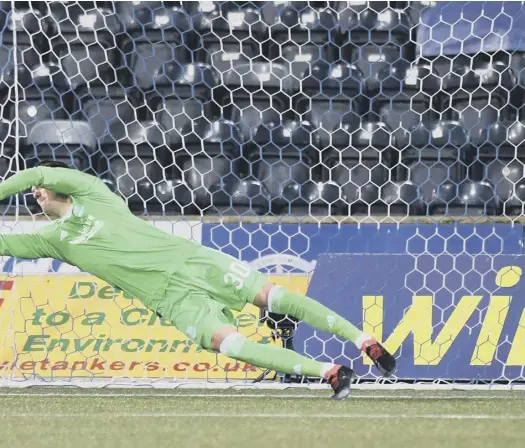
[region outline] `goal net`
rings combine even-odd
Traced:
[[[523,269],[524,144],[525,140],[522,23],[525,17],[521,2],[340,2],[2,1],[0,5],[1,38],[0,53],[0,175],[2,179],[47,160],[57,160],[98,177],[125,199],[132,211],[163,230],[233,255],[266,273],[276,282],[317,299],[376,336],[399,358],[399,372],[388,384],[397,387],[407,384],[517,384],[525,379],[525,316],[521,276]],[[3,256],[0,286],[0,376],[3,384],[23,386],[34,384],[203,386],[319,384],[315,380],[265,371],[197,347],[169,323],[147,310],[138,299],[58,260],[23,260]],[[315,330],[287,316],[269,315],[250,306],[236,315],[239,331],[257,342],[285,346],[319,360],[352,364],[361,384],[378,384],[377,372],[352,344]],[[26,233],[49,224],[29,192],[1,201],[2,233]]]

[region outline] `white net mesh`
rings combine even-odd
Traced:
[[[274,281],[321,300],[381,339],[400,357],[399,380],[455,383],[523,381],[525,360],[525,316],[519,302],[523,229],[520,223],[525,195],[521,149],[524,143],[521,21],[525,20],[521,4],[446,2],[1,2],[0,174],[2,178],[51,158],[98,176],[127,201],[130,209],[164,230],[232,254],[269,273]],[[20,260],[4,257],[0,299],[0,376],[17,384],[71,382],[86,385],[127,382],[162,384],[251,381],[263,375],[262,370],[201,350],[133,298],[93,277],[56,260]],[[239,330],[256,341],[289,346],[316,359],[351,362],[363,381],[376,381],[375,372],[349,344],[278,315],[263,319],[253,306],[238,315]],[[28,232],[48,223],[30,194],[2,200],[3,232]],[[269,372],[264,378],[284,382],[305,380]]]

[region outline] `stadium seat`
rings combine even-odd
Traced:
[[[207,109],[203,103],[195,99],[181,99],[169,98],[164,101],[159,103],[155,112],[155,120],[163,126],[170,138],[170,142],[174,143],[184,138],[185,133],[192,132],[192,128],[191,124],[195,120],[209,116]]]
[[[399,182],[389,181],[379,186],[372,182],[369,182],[359,186],[352,185],[352,189],[346,187],[346,191],[353,193],[350,197],[345,197],[346,202],[348,203],[351,216],[371,216],[378,215],[397,216],[420,215],[424,214],[425,207],[417,187],[410,182]]]
[[[189,31],[191,28],[191,21],[189,16],[184,9],[180,7],[180,2],[173,2],[179,4],[174,6],[169,6],[164,1],[119,1],[115,2],[116,12],[122,25],[122,30],[124,39],[133,39],[137,38],[154,42],[158,42],[162,40],[169,42],[183,42],[188,43],[185,38],[190,38]]]
[[[256,3],[224,2],[186,2],[185,6],[191,15],[195,29],[199,34],[201,43],[196,55],[197,61],[212,66],[219,75],[219,84],[226,86],[236,86],[261,83],[257,79],[260,72],[264,78],[272,70],[265,72],[268,68],[268,57],[264,55],[262,42],[266,39],[266,27],[260,16],[260,11]],[[249,80],[254,76],[256,80]]]
[[[189,51],[182,43],[176,42],[172,43],[160,42],[151,43],[138,40],[136,41],[128,41],[124,48],[127,58],[131,73],[132,85],[138,87],[145,93],[151,93],[152,88],[155,78],[159,77],[164,70],[166,64],[174,64],[184,65],[191,62]]]
[[[179,5],[171,7],[165,6],[159,2],[131,2],[125,1],[116,3],[117,11],[123,26],[122,44],[126,65],[131,73],[131,86],[136,86],[145,92],[150,92],[155,79],[163,73],[165,64],[178,64],[183,65],[193,62],[192,49],[196,46],[190,17],[184,9]]]
[[[240,130],[243,141],[255,144],[254,137],[261,125],[266,126],[274,126],[281,121],[281,113],[285,108],[284,104],[280,101],[279,97],[261,93],[259,96],[249,97],[232,98],[232,105],[227,105],[224,110],[224,118],[236,124]]]
[[[50,119],[64,119],[69,118],[73,108],[72,102],[68,100],[69,85],[60,68],[52,64],[32,66],[31,69],[23,65],[18,66],[16,78],[16,91],[13,85],[8,96],[4,116],[12,120],[18,119],[17,134],[22,137],[27,137],[30,129],[38,121]]]
[[[430,65],[418,64],[407,65],[403,62],[397,67],[393,64],[390,71],[380,71],[377,75],[377,90],[367,92],[371,102],[372,119],[385,122],[395,133],[416,127],[423,123],[438,122],[441,112],[441,104],[438,95],[441,80],[432,72]]]
[[[336,59],[335,51],[323,50],[318,46],[309,46],[285,45],[280,50],[282,57],[276,56],[273,60],[279,60],[287,69],[289,73],[293,78],[293,82],[301,81],[315,74],[319,74],[322,71],[326,72],[331,66],[332,62],[327,62]]]
[[[377,92],[385,93],[385,91],[390,90],[396,93],[400,92],[402,82],[413,58],[413,54],[409,54],[408,49],[397,45],[389,44],[378,46],[371,43],[356,47],[352,47],[349,55],[343,53],[343,60],[348,61],[356,67],[362,75],[366,90],[369,95],[373,95]]]
[[[439,91],[442,85],[442,78],[439,74],[435,72],[432,63],[420,60],[410,66],[404,75],[403,84],[403,90],[408,90],[418,92],[424,91],[428,93],[435,93]]]
[[[467,133],[460,123],[452,121],[444,121],[432,124],[422,124],[408,132],[400,133],[395,136],[395,145],[401,151],[400,160],[396,176],[399,180],[408,180],[418,187],[429,214],[454,213],[473,215],[488,213],[495,213],[498,209],[497,200],[491,186],[486,182],[479,182],[470,177],[474,174],[468,170],[472,149],[469,143]]]
[[[184,7],[191,19],[194,28],[202,37],[203,42],[243,40],[247,38],[255,43],[260,40],[267,32],[266,25],[262,19],[258,2],[234,2],[212,1],[195,1],[193,2],[183,2]]]
[[[385,123],[396,134],[417,127],[422,123],[438,122],[439,116],[433,106],[435,104],[431,96],[422,91],[418,92],[408,90],[404,90],[395,94],[379,94],[371,99],[371,115],[372,119]]]
[[[286,121],[257,128],[252,141],[243,149],[243,153],[252,166],[250,171],[268,192],[272,202],[271,210],[273,214],[288,214],[293,213],[306,214],[312,201],[319,204],[319,197],[324,197],[324,193],[317,185],[309,183],[311,176],[310,171],[314,163],[316,151],[312,145],[312,129],[307,122]],[[332,200],[326,200],[328,205]]]
[[[97,8],[85,8],[78,3],[52,2],[50,6],[49,20],[52,26],[52,34],[49,38],[51,49],[51,61],[60,65],[69,79],[73,90],[82,85],[110,84],[117,82],[118,76],[116,71],[122,67],[122,58],[115,37],[120,33],[121,25],[116,15],[107,9]]]
[[[337,63],[331,65],[327,71],[318,66],[319,70],[314,73],[317,78],[312,77],[302,80],[302,90],[305,95],[299,99],[294,109],[304,118],[312,124],[314,129],[318,129],[320,134],[324,132],[329,134],[341,125],[346,125],[350,129],[357,128],[361,117],[366,113],[367,102],[362,93],[361,74],[357,68],[353,65]],[[322,139],[328,136],[322,135]]]
[[[496,194],[494,186],[487,182],[477,182],[469,180],[464,180],[458,183],[452,183],[446,182],[439,186],[435,198],[430,205],[429,212],[435,215],[460,216],[491,216],[501,214],[502,210],[501,204]]]
[[[348,33],[348,41],[353,45],[359,45],[371,42],[380,45],[390,42],[398,44],[405,44],[409,41],[412,24],[405,10],[393,8],[385,4],[387,2],[375,2],[368,4],[365,8],[360,1],[356,8],[351,2],[337,2],[340,4],[336,6],[339,19],[338,21],[341,33]]]
[[[297,105],[297,109],[304,118],[311,123],[314,129],[318,131],[319,137],[322,141],[326,141],[331,137],[333,132],[342,126],[346,126],[351,132],[359,127],[360,119],[364,112],[364,107],[358,98],[353,99],[344,94],[329,96],[325,96],[321,94],[317,94],[311,97],[300,100]]]
[[[503,205],[505,213],[511,216],[523,216],[525,213],[525,179],[520,179],[514,186],[513,196],[504,203]]]
[[[47,2],[46,9],[49,23],[56,32],[56,41],[61,38],[68,40],[67,36],[80,35],[92,40],[94,32],[101,38],[107,41],[114,40],[114,36],[118,35],[121,29],[121,22],[113,10],[107,7],[109,5],[103,3],[86,1],[87,2]]]
[[[118,78],[115,70],[121,65],[119,52],[112,48],[105,48],[101,42],[93,43],[87,46],[81,41],[71,43],[70,47],[66,46],[55,46],[53,58],[55,62],[60,64],[64,72],[68,77],[71,85],[73,89],[83,85],[111,84],[116,82]]]
[[[271,62],[270,63],[264,62],[251,61],[241,64],[236,64],[234,69],[228,71],[222,74],[221,79],[222,85],[228,88],[228,92],[233,96],[242,96],[247,97],[254,93],[262,91],[269,93],[285,93],[299,90],[299,80],[289,74],[288,68],[283,64]]]
[[[27,94],[34,96],[60,95],[62,102],[64,108],[69,111],[73,110],[75,106],[71,102],[67,94],[71,92],[71,87],[68,79],[59,65],[50,63],[29,66],[25,64],[18,66],[17,81],[20,88],[24,90]],[[35,92],[27,93],[29,89]]]
[[[479,178],[483,179],[495,187],[496,193],[503,206],[505,215],[521,215],[524,209],[523,182],[525,175],[524,163],[525,159],[523,152],[525,145],[525,123],[515,121],[498,123],[476,134],[470,133],[471,141],[476,150],[474,154],[476,163],[474,168],[480,171]]]
[[[327,7],[321,2],[294,1],[292,2],[267,2],[261,7],[262,14],[262,18],[268,29],[271,40],[277,43],[295,43],[300,45],[306,43],[318,43],[325,44],[335,39],[336,25],[336,15],[332,9]]]
[[[269,2],[262,8],[264,21],[269,26],[269,54],[273,60],[283,62],[291,75],[298,79],[308,77],[315,66],[324,63],[329,64],[340,59],[339,51],[335,44],[336,40],[336,16],[330,8],[318,7],[315,3],[301,2],[293,2],[273,3]]]
[[[260,10],[255,3],[229,2],[212,1],[208,2],[185,2],[184,6],[190,15],[194,27],[200,38],[202,46],[200,52],[199,61],[210,63],[221,72],[227,69],[228,63],[235,64],[235,56],[249,58],[262,56],[260,43],[266,34],[266,27],[261,18]]]
[[[43,14],[34,7],[17,6],[16,11],[10,10],[0,9],[0,20],[1,40],[4,45],[15,45],[19,47],[26,48],[32,47],[35,51],[46,54],[49,50],[47,39],[45,39],[49,26],[48,22],[44,19]]]
[[[415,27],[412,31],[412,37],[414,38],[416,33],[414,32],[417,30],[417,26],[420,22],[421,16],[427,9],[431,9],[435,2],[426,0],[428,1],[413,1],[407,2],[409,6],[405,9],[407,13],[410,18],[411,23],[415,25]]]
[[[212,121],[202,118],[188,124],[188,128],[182,130],[183,138],[179,145],[173,143],[171,147],[174,154],[174,165],[181,170],[183,179],[193,192],[195,202],[202,212],[213,212],[217,213],[221,210],[230,209],[235,206],[230,195],[234,190],[239,190],[240,174],[242,170],[242,160],[240,156],[240,144],[241,140],[238,129],[230,123],[223,120]]]
[[[340,63],[326,64],[314,64],[311,69],[308,76],[304,76],[300,83],[300,91],[310,97],[320,94],[321,96],[330,97],[340,95],[344,95],[350,98],[354,98],[362,93],[362,75],[359,71],[356,66],[345,63]]]
[[[430,65],[420,64],[409,64],[405,61],[400,60],[390,66],[378,71],[373,82],[373,89],[369,90],[367,95],[370,99],[373,119],[383,121],[395,132],[400,129],[407,130],[422,123],[438,121],[441,111],[441,105],[438,94],[441,81],[432,70]]]
[[[14,49],[11,47],[0,46],[0,91],[2,94],[2,98],[7,90],[14,84],[15,74],[15,67],[13,59],[13,53]]]
[[[392,143],[391,132],[384,124],[375,122],[361,123],[359,128],[355,129],[342,126],[331,133],[322,132],[319,136],[323,163],[330,172],[330,179],[340,185],[349,204],[351,214],[362,212],[379,201],[380,188],[390,179],[388,173],[392,163]]]
[[[416,58],[415,46],[410,39],[412,24],[405,10],[393,8],[384,2],[376,2],[370,3],[366,6],[352,2],[340,2],[337,6],[340,30],[344,35],[341,51],[343,60],[350,62],[357,66],[362,73],[365,80],[366,90],[370,96],[378,92],[384,93],[386,89],[400,92],[400,85],[403,75],[410,64]]]
[[[468,92],[482,88],[488,93],[496,91],[506,90],[509,92],[515,88],[517,84],[516,75],[510,66],[508,59],[504,62],[499,55],[476,55],[474,58],[460,55],[454,58],[437,58],[426,63],[432,67],[433,72],[442,80],[442,88],[448,92],[457,92],[462,89]]]
[[[450,100],[444,101],[444,117],[449,120],[457,121],[470,133],[477,134],[499,122],[508,120],[517,119],[516,115],[510,107],[508,101],[501,97],[494,95],[489,96],[483,91],[478,93],[472,92],[467,96],[453,95]]]
[[[467,177],[467,156],[471,148],[468,143],[467,135],[464,129],[456,122],[439,122],[431,124],[422,124],[409,130],[395,135],[395,145],[400,151],[400,165],[398,165],[396,178],[403,181],[409,180],[420,188],[424,203],[430,203],[435,196],[438,188],[446,182],[459,183]]]
[[[35,124],[30,130],[24,142],[22,152],[28,164],[31,165],[42,159],[50,159],[63,161],[69,164],[73,164],[80,169],[84,169],[90,166],[90,156],[96,151],[96,139],[90,128],[88,123],[84,121],[62,120],[42,120]]]
[[[269,194],[262,184],[253,178],[247,178],[229,185],[224,185],[224,195],[219,192],[214,192],[214,198],[213,205],[203,211],[207,215],[213,214],[226,215],[241,215],[245,216],[256,215],[265,215],[269,213],[270,207],[270,198]]]
[[[147,94],[147,100],[151,109],[154,110],[159,106],[154,102],[172,97],[183,100],[186,99],[194,99],[203,102],[210,101],[213,90],[219,86],[219,75],[211,66],[198,63],[182,65],[177,61],[166,62],[153,80],[153,84],[151,87],[151,93]],[[146,85],[142,88],[146,91]]]
[[[253,91],[269,89],[273,91],[280,90],[288,73],[287,67],[278,61],[269,65],[269,56],[266,50],[266,44],[262,44],[267,38],[267,26],[261,18],[261,12],[257,2],[185,2],[185,7],[192,18],[195,28],[200,34],[201,45],[197,55],[198,61],[212,66],[218,71],[220,78],[219,84],[227,87],[229,92],[236,87],[242,87],[246,96]],[[222,102],[219,97],[217,101]]]
[[[99,172],[105,173],[104,177],[109,186],[123,197],[134,212],[143,213],[150,211],[180,213],[188,213],[191,209],[191,192],[184,184],[176,174],[171,154],[168,148],[163,129],[156,122],[133,122],[124,129],[119,128],[121,134],[111,131],[102,142],[102,149],[107,156],[100,159]]]
[[[196,119],[213,115],[212,91],[219,83],[219,78],[215,70],[209,66],[201,64],[192,64],[181,66],[177,64],[165,64],[163,73],[154,80],[155,85],[151,93],[146,99],[149,111],[151,111],[157,122],[161,123],[170,136],[172,142],[178,141],[181,137],[181,130],[186,128],[187,124]]]
[[[386,211],[387,216],[425,215],[426,209],[420,190],[416,185],[409,181],[395,182],[391,181],[382,186],[379,196],[379,201],[371,206],[370,213],[378,212],[382,212]]]
[[[288,184],[282,191],[282,201],[285,205],[280,208],[278,203],[273,209],[274,213],[278,213],[286,215],[303,216],[325,217],[329,216],[346,215],[348,210],[348,206],[341,187],[336,183],[332,181],[325,181],[309,180],[301,185],[293,184]]]
[[[504,52],[499,52],[493,55],[493,60],[500,62],[506,66],[510,67],[514,76],[515,76],[516,82],[520,89],[525,88],[525,75],[524,71],[525,65],[525,55],[523,51],[510,52],[502,51]],[[513,96],[513,100],[516,98]]]
[[[392,2],[386,1],[376,1],[372,2],[362,1],[330,1],[329,4],[332,9],[337,12],[338,17],[341,22],[348,23],[355,16],[359,17],[359,14],[367,10],[371,10],[377,13],[385,10],[390,7]]]
[[[14,85],[15,79],[18,79],[19,73],[25,73],[29,67],[33,68],[40,65],[40,58],[38,54],[31,49],[23,49],[17,46],[16,55],[14,47],[1,45],[0,48],[0,94],[5,95],[9,88]]]
[[[158,22],[162,23],[167,19],[156,18],[157,15],[161,16],[165,11],[164,1],[120,1],[115,4],[117,14],[122,24],[123,30],[127,33],[135,31],[142,31],[147,26],[154,26]]]
[[[219,40],[206,42],[203,50],[198,52],[197,59],[198,61],[212,67],[218,73],[220,77],[228,77],[230,72],[245,72],[242,67],[249,66],[252,61],[260,60],[261,56],[261,49],[244,41],[236,41],[230,42]]]
[[[517,79],[512,69],[503,62],[486,55],[472,58],[463,55],[453,59],[439,58],[431,62],[432,69],[442,81],[443,92],[440,93],[445,118],[451,120],[459,120],[468,131],[477,132],[477,128],[485,128],[502,120],[517,118],[517,109],[522,107],[522,102],[519,98],[523,97],[523,89],[517,87]]]
[[[22,137],[27,137],[31,132],[31,128],[41,121],[48,120],[65,120],[69,118],[69,113],[63,109],[59,95],[53,95],[51,91],[45,98],[40,97],[31,97],[28,95],[23,99],[18,99],[20,101],[11,103],[9,107],[9,115],[13,120],[17,115],[19,123],[18,134]]]
[[[126,90],[115,86],[110,88],[100,87],[94,87],[85,90],[81,89],[78,93],[77,99],[79,103],[79,111],[77,115],[88,122],[92,131],[98,140],[102,142],[112,131],[120,135],[129,123],[136,121],[135,112],[138,104],[134,97],[128,94]]]

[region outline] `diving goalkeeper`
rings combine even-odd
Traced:
[[[0,200],[30,188],[37,202],[45,214],[55,220],[35,233],[0,235],[0,254],[25,259],[50,258],[59,259],[92,274],[141,300],[146,307],[169,321],[195,343],[252,365],[285,373],[325,378],[334,390],[333,399],[344,399],[349,395],[353,372],[349,367],[315,361],[290,350],[254,342],[240,334],[234,324],[232,310],[241,311],[248,302],[274,313],[290,315],[320,330],[328,332],[350,341],[369,356],[383,375],[389,377],[396,369],[396,360],[378,342],[329,309],[312,299],[292,292],[268,282],[265,276],[230,256],[160,230],[132,214],[123,200],[115,194],[98,178],[69,168],[60,162],[46,162],[37,167],[21,171],[0,184]]]

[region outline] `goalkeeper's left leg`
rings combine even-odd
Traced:
[[[390,376],[395,372],[396,366],[395,358],[377,341],[371,336],[364,333],[347,320],[320,303],[308,297],[297,294],[268,282],[256,296],[253,302],[256,306],[267,309],[273,313],[290,315],[318,329],[341,337],[354,343],[358,349],[366,353],[372,360],[380,372],[385,376]]]

